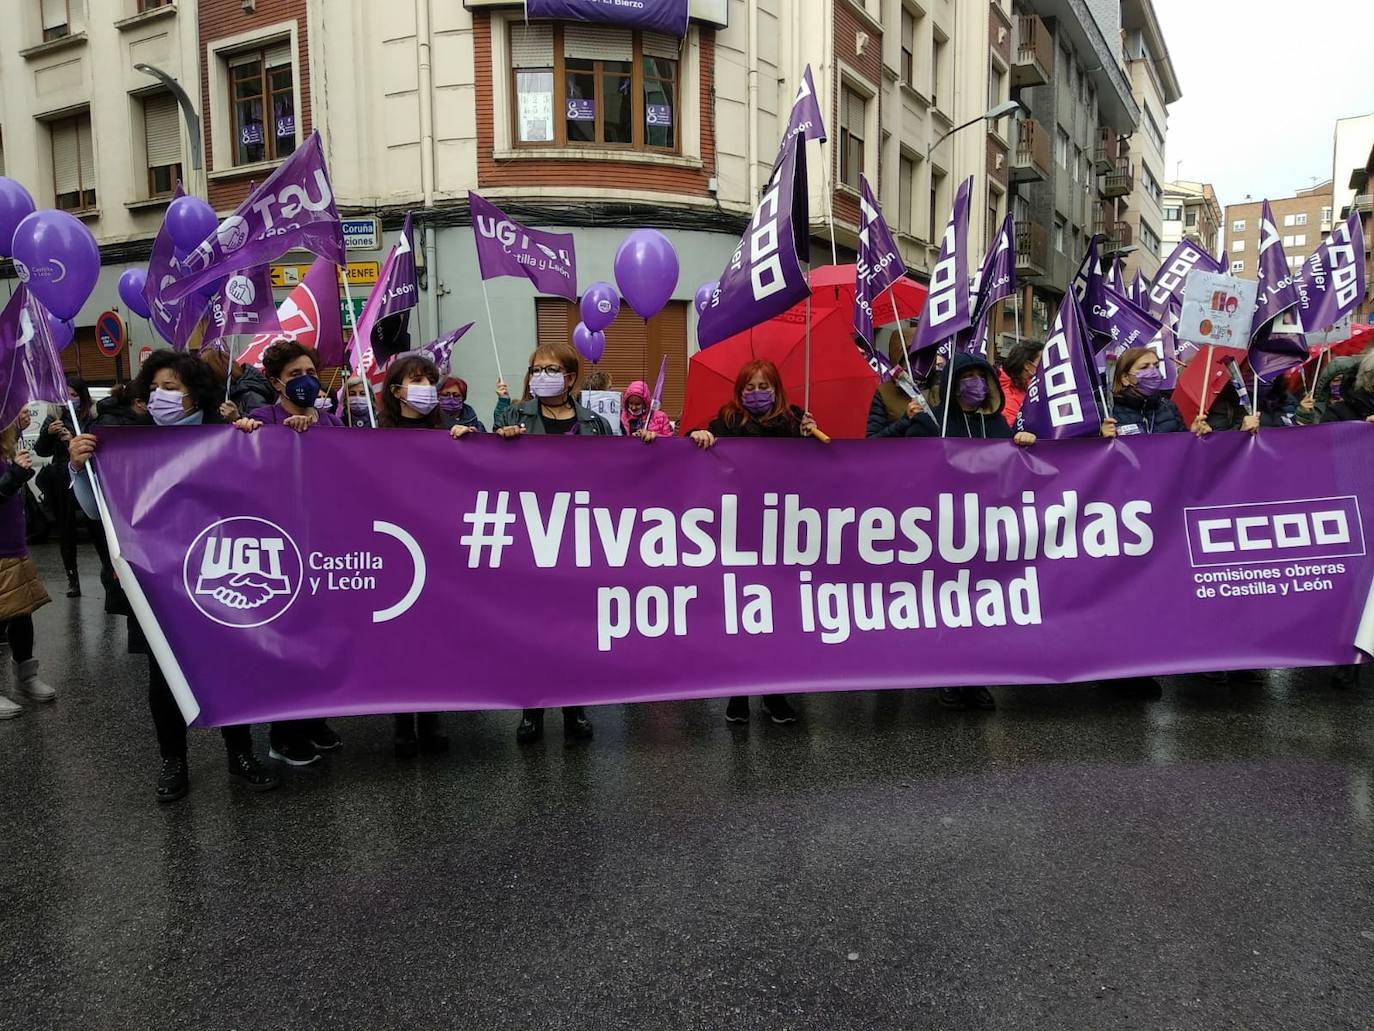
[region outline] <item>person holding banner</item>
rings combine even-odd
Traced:
[[[1352,421],[1374,422],[1374,350],[1362,355],[1352,375],[1347,373],[1338,394],[1333,392],[1331,402],[1326,408],[1320,420],[1323,424],[1335,422]]]
[[[209,366],[189,353],[158,349],[145,361],[130,391],[134,399],[147,405],[147,421],[160,427],[221,423],[222,387]],[[126,599],[116,605],[128,619],[129,653],[149,656],[148,701],[156,732],[162,762],[154,793],[159,802],[172,802],[185,796],[189,789],[186,723],[168,684]],[[279,780],[255,755],[249,726],[244,725],[221,727],[230,779],[256,793],[278,787]],[[70,445],[70,465],[76,497],[87,517],[99,521],[100,515],[87,466],[100,442],[94,434],[85,433],[74,438]],[[165,470],[155,468],[149,475],[165,475]]]
[[[941,437],[977,439],[1011,439],[1016,445],[1024,447],[1035,444],[1035,435],[1026,431],[1015,432],[1002,416],[1004,400],[998,376],[992,365],[980,355],[961,351],[954,356],[950,378],[953,384],[953,394],[949,400],[949,418],[945,418],[945,399],[929,413],[924,413],[913,421],[907,437]]]
[[[466,426],[479,433],[487,433],[486,428],[473,408],[467,404],[468,386],[465,380],[450,375],[441,384],[439,392],[439,402],[445,427],[451,429],[455,426]]]
[[[70,488],[68,445],[76,431],[67,408],[55,408],[43,423],[34,447],[35,454],[51,460],[37,476],[37,485],[43,492],[44,499],[51,502],[59,531],[60,551],[68,581],[67,598],[79,598],[82,594],[77,565],[77,542],[78,520],[81,513]],[[67,376],[69,396],[77,411],[78,420],[84,425],[92,420],[93,410],[91,395],[85,381],[75,374]],[[99,532],[93,531],[91,535],[104,567],[109,557],[102,553],[104,541]]]
[[[576,401],[578,384],[581,378],[581,356],[570,343],[558,342],[538,347],[530,356],[521,402],[499,405],[494,433],[509,441],[527,434],[561,436],[579,435],[604,437],[614,435],[609,422]],[[567,706],[562,708],[565,741],[589,740],[595,731],[582,706]],[[544,710],[540,708],[524,709],[515,736],[522,745],[542,740],[544,729]],[[505,386],[499,382],[498,391]]]
[[[354,427],[371,428],[369,403],[367,397],[367,384],[361,376],[355,375],[348,378],[341,392],[343,396],[340,400],[341,419],[345,426]]]
[[[624,435],[638,438],[650,443],[659,436],[671,436],[673,432],[671,422],[666,414],[657,408],[651,409],[652,398],[647,384],[642,381],[633,381],[626,389],[622,396],[620,421]]]
[[[1234,385],[1228,381],[1218,393],[1208,410],[1206,420],[1213,431],[1239,430],[1256,434],[1260,428],[1260,419],[1258,415],[1250,412],[1242,402]]]
[[[316,406],[321,390],[318,352],[291,340],[282,339],[269,346],[263,354],[263,370],[279,398],[276,404],[260,407],[235,422],[236,427],[250,434],[265,425],[282,425],[297,432],[305,432],[317,424],[327,427],[342,427],[342,421],[335,415]]]
[[[1187,427],[1181,414],[1173,401],[1162,393],[1165,381],[1158,354],[1149,347],[1129,348],[1119,356],[1115,365],[1111,387],[1113,399],[1112,414],[1115,424],[1114,432],[1103,431],[1105,436],[1123,436],[1184,431]],[[1199,415],[1191,430],[1199,436],[1205,436],[1212,431],[1205,418]]]
[[[923,399],[911,397],[900,388],[894,377],[882,381],[875,392],[870,408],[866,429],[866,439],[906,436],[912,421],[926,408]],[[894,329],[889,336],[888,351],[889,363],[900,369],[905,361],[906,345],[900,330]]]
[[[1012,349],[1003,361],[998,373],[999,382],[1005,399],[1002,413],[1009,425],[1014,427],[1043,351],[1043,345],[1033,341],[1020,341]]]
[[[34,627],[31,614],[51,600],[28,553],[26,535],[25,498],[28,482],[34,475],[31,454],[19,447],[19,435],[29,422],[26,409],[14,423],[0,432],[0,620],[10,647],[15,673],[17,693],[35,702],[53,702],[57,696],[56,690],[39,678],[39,662],[34,656]],[[23,707],[0,694],[0,720],[22,714]]]
[[[228,386],[228,391],[220,406],[220,416],[227,421],[233,421],[257,409],[271,405],[275,399],[275,394],[266,377],[255,368],[231,360],[228,351],[218,346],[200,349],[200,357],[214,371],[220,382]],[[232,376],[232,384],[227,380]]]

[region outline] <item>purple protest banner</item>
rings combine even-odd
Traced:
[[[281,329],[273,296],[269,265],[231,275],[210,301],[208,310],[209,318],[201,346],[212,346],[222,339],[238,336],[250,336]]]
[[[807,166],[803,139],[791,135],[782,144],[782,157],[775,168],[750,224],[700,314],[697,339],[704,348],[785,312],[809,294],[809,283],[801,265],[809,260],[809,212],[807,190]]]
[[[115,566],[186,715],[205,725],[386,712],[614,703],[768,692],[1076,682],[1131,676],[1353,662],[1374,643],[1363,513],[1374,501],[1374,431],[1360,423],[1288,432],[1162,435],[1040,443],[1028,449],[986,441],[722,441],[705,454],[680,439],[637,448],[595,438],[454,441],[441,433],[411,434],[402,448],[385,433],[295,432],[270,426],[249,437],[226,427],[103,430],[99,466],[116,538]],[[1167,634],[1098,634],[1104,598],[1143,598],[1166,618]],[[462,669],[463,676],[395,676],[414,661],[416,641],[424,642],[426,669]],[[531,668],[558,668],[559,677],[510,676],[512,655]],[[364,495],[339,469],[371,470]],[[271,470],[293,469],[293,490],[283,491]],[[519,597],[518,613],[492,599]],[[148,470],[176,469],[175,483]]]
[[[150,322],[155,331],[169,344],[174,343],[181,302],[172,300],[166,296],[166,291],[176,280],[182,271],[175,257],[175,245],[169,229],[164,221],[154,241],[148,266],[144,297],[150,312]],[[173,201],[185,195],[179,180],[174,191]]]
[[[1187,239],[1181,241],[1162,265],[1149,286],[1148,295],[1148,310],[1156,319],[1165,320],[1171,308],[1181,307],[1182,294],[1188,273],[1195,269],[1217,273],[1227,271],[1219,262]]]
[[[1278,229],[1274,221],[1269,202],[1265,199],[1260,222],[1260,234],[1258,264],[1258,300],[1252,323],[1252,336],[1257,336],[1280,315],[1297,305],[1300,297],[1293,273],[1289,266]]]
[[[1100,435],[1102,423],[1094,393],[1097,380],[1090,356],[1092,344],[1087,335],[1082,314],[1075,295],[1070,291],[1065,295],[1018,415],[1017,428],[1031,433],[1040,439],[1058,440]]]
[[[220,223],[213,234],[181,261],[182,274],[163,291],[172,300],[178,300],[237,270],[270,263],[292,249],[301,249],[330,260],[341,267],[346,265],[344,237],[317,130],[260,186],[251,192],[235,212]]]
[[[1013,295],[1016,291],[1014,221],[1013,216],[1009,214],[985,256],[978,275],[977,286],[972,299],[972,317],[974,324],[971,333],[962,334],[959,339],[960,347],[979,354],[987,355],[987,332],[993,306],[998,302]]]
[[[29,403],[37,401],[66,405],[69,395],[63,365],[52,340],[48,313],[24,283],[19,283],[0,315],[0,428],[9,427]]]
[[[526,0],[526,17],[606,23],[656,31],[680,37],[686,36],[688,27],[688,0]]]
[[[911,351],[920,351],[943,343],[971,325],[967,245],[968,209],[972,180],[971,176],[963,182],[958,189],[950,217],[942,237],[939,255],[931,275],[928,297],[911,347]]]
[[[827,141],[827,133],[822,114],[811,68],[809,63],[804,70],[789,117],[788,125],[783,138],[784,142],[795,135],[807,140]],[[780,148],[778,156],[775,160],[775,166],[783,158],[784,148]]]
[[[1306,261],[1297,279],[1296,285],[1300,296],[1298,308],[1299,320],[1304,331],[1316,333],[1329,328],[1358,307],[1366,293],[1365,270],[1366,254],[1359,212],[1352,212],[1347,221],[1336,226],[1327,239]]]
[[[1083,307],[1084,320],[1090,332],[1095,335],[1094,347],[1105,359],[1113,360],[1128,348],[1146,346],[1162,329],[1159,321],[1111,286],[1104,277],[1097,277],[1090,287],[1089,296]]]
[[[400,236],[389,252],[376,284],[368,297],[348,348],[349,366],[355,373],[366,374],[371,371],[374,361],[373,331],[383,319],[405,315],[418,304],[418,294],[414,251],[412,215],[408,212]],[[383,362],[390,356],[384,355]]]
[[[500,209],[473,192],[468,193],[479,267],[483,280],[508,276],[525,277],[541,292],[577,300],[575,244],[573,235],[529,229],[509,217]]]
[[[873,301],[906,273],[906,267],[865,175],[860,173],[861,194],[860,201],[861,223],[858,239],[854,317],[855,332],[868,344],[872,345],[875,320]],[[884,324],[889,320],[885,312],[878,314]],[[895,307],[891,314],[896,319]]]
[[[1130,298],[1138,307],[1147,308],[1149,303],[1148,290],[1145,279],[1140,271],[1136,270],[1133,275],[1128,294]]]

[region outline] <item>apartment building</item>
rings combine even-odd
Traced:
[[[1224,216],[1212,184],[1193,181],[1165,182],[1163,192],[1161,241],[1156,253],[1159,260],[1167,258],[1185,237],[1192,241],[1208,254],[1219,255],[1218,244]]]
[[[1277,230],[1280,234],[1289,266],[1294,270],[1298,269],[1330,233],[1333,218],[1332,203],[1332,181],[1326,181],[1288,197],[1269,199]],[[1248,199],[1245,203],[1230,205],[1225,208],[1226,246],[1232,274],[1254,279],[1258,273],[1258,247],[1261,236],[1260,223],[1263,211],[1262,202]]]
[[[1338,211],[1340,219],[1347,219],[1353,211],[1359,213],[1365,245],[1366,277],[1367,291],[1364,300],[1354,316],[1356,322],[1369,323],[1374,322],[1374,139],[1371,140],[1368,152],[1362,165],[1357,165],[1347,173],[1346,187],[1350,192],[1350,201]]]
[[[1183,95],[1151,0],[1127,0],[1121,5],[1124,54],[1133,97],[1140,111],[1139,127],[1131,142],[1138,161],[1135,189],[1116,229],[1118,247],[1123,249],[1127,277],[1138,271],[1149,280],[1159,269],[1163,235],[1165,162],[1168,118],[1167,107]]]

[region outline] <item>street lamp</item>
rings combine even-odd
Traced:
[[[951,129],[927,147],[927,160],[929,160],[935,149],[945,140],[964,129],[984,121],[996,121],[1005,116],[1022,111],[1022,105],[1016,100],[1008,100],[987,111],[981,115]]]
[[[203,168],[202,145],[199,117],[190,97],[175,78],[159,68],[145,63],[138,63],[133,66],[135,71],[143,73],[159,80],[175,97],[184,116],[190,141],[192,170],[199,171]]]

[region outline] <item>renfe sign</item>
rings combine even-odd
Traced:
[[[688,20],[688,0],[526,0],[526,13],[528,18],[547,18],[616,24],[637,28],[653,30],[681,37],[686,36]]]

